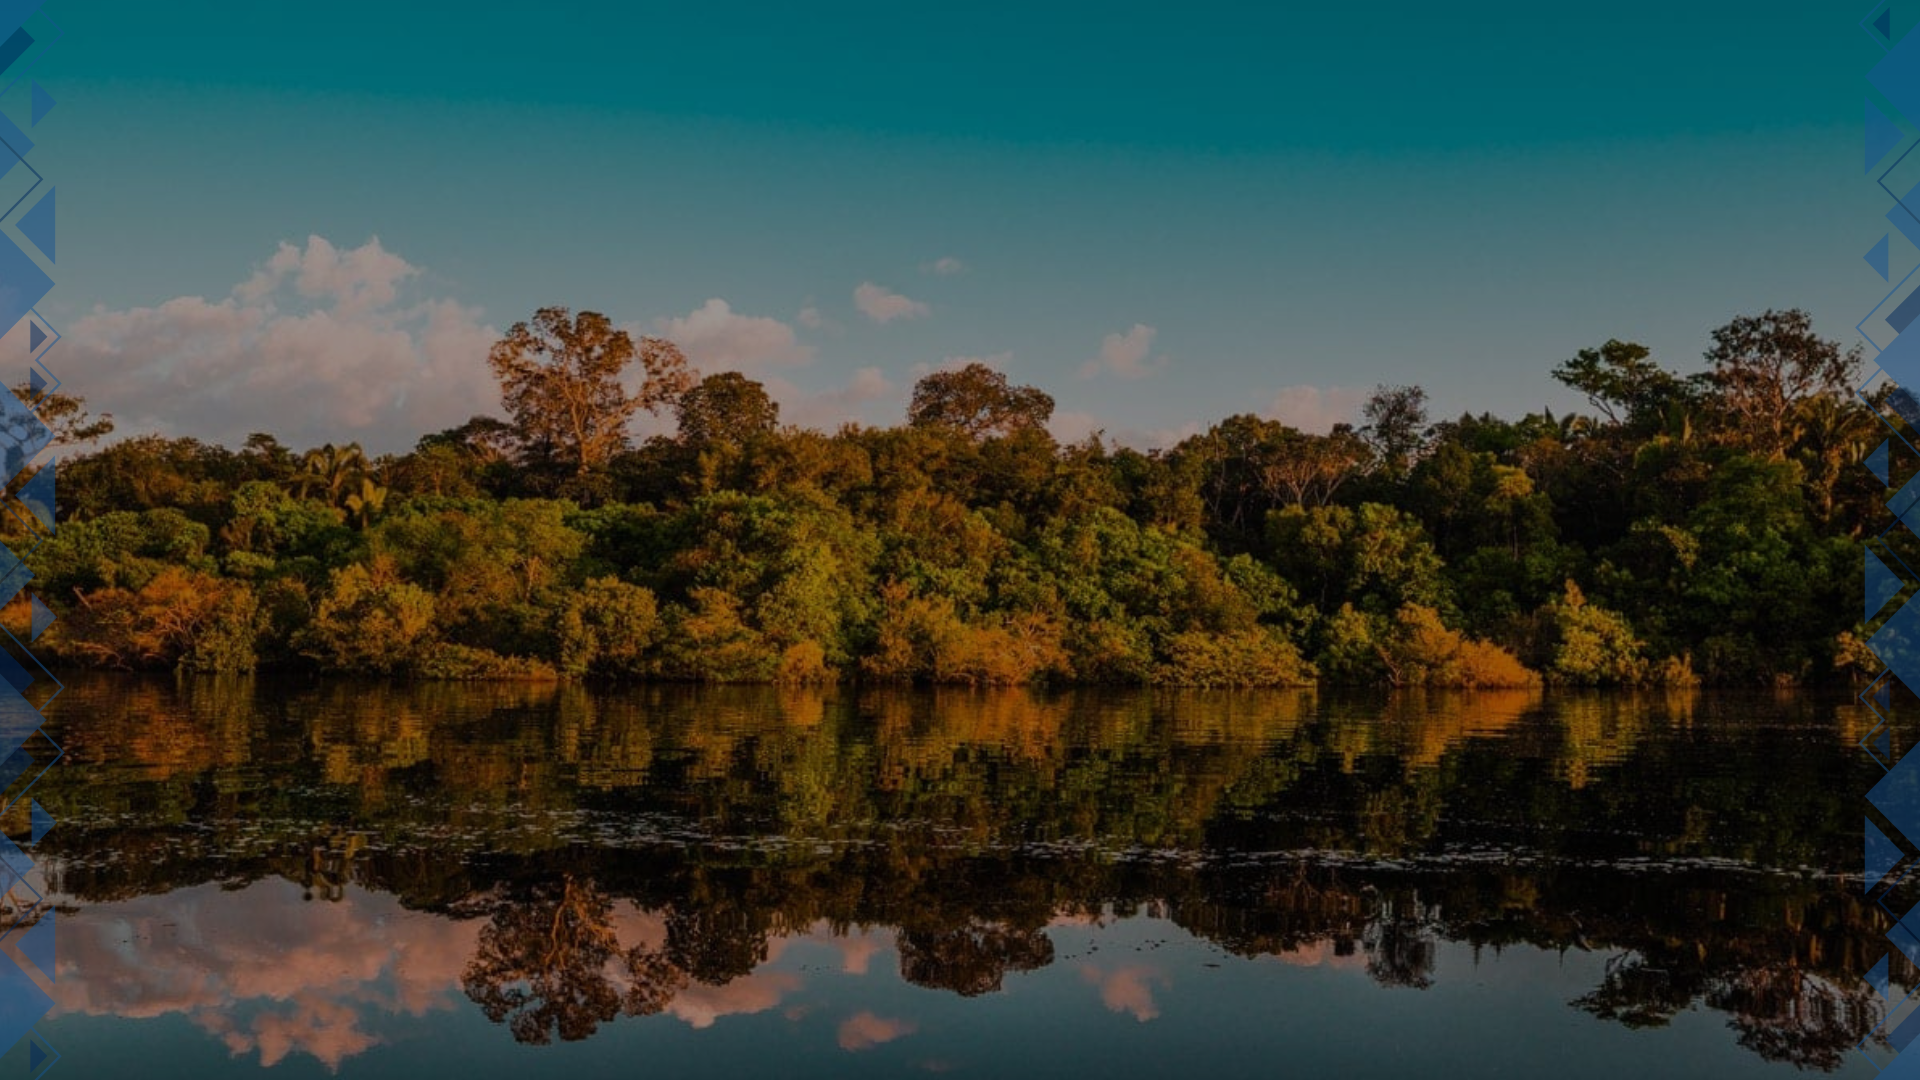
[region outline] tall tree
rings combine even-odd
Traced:
[[[1394,477],[1403,476],[1415,457],[1426,447],[1428,420],[1426,391],[1422,387],[1379,385],[1362,406],[1363,426],[1359,432],[1374,449],[1384,468]]]
[[[1006,375],[976,361],[956,370],[930,373],[915,384],[908,415],[909,424],[919,427],[944,427],[957,430],[974,439],[1006,435],[1021,430],[1043,430],[1052,416],[1055,404],[1053,397],[1035,387],[1011,385]]]
[[[770,432],[778,425],[779,405],[768,396],[764,385],[737,372],[725,372],[707,376],[681,396],[676,406],[679,436],[687,445],[699,447],[719,442],[739,442],[751,436]]]
[[[600,313],[582,312],[576,317],[565,307],[540,308],[531,321],[515,323],[490,352],[489,363],[501,386],[504,403],[525,450],[572,471],[577,478],[603,466],[629,443],[628,425],[636,412],[659,412],[693,385],[693,374],[682,351],[670,341],[646,336],[638,342]],[[644,375],[638,388],[630,391],[625,381],[636,362]]]
[[[1643,432],[1662,428],[1673,406],[1693,400],[1695,388],[1651,359],[1651,352],[1643,345],[1611,339],[1597,348],[1584,349],[1552,370],[1554,379],[1584,394],[1591,406],[1613,425],[1626,425]]]
[[[1796,308],[1778,312],[1769,309],[1758,316],[1740,316],[1712,333],[1713,344],[1705,354],[1720,402],[1747,443],[1776,458],[1783,455],[1798,436],[1794,428],[1795,415],[1806,400],[1823,395],[1843,395],[1850,389],[1862,355],[1857,345],[1843,352],[1838,343],[1816,335],[1809,314]]]

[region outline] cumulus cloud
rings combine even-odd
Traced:
[[[1094,414],[1080,411],[1055,411],[1048,424],[1048,430],[1055,440],[1063,444],[1076,443],[1098,431],[1103,430],[1103,426]]]
[[[273,256],[236,290],[236,295],[252,303],[268,297],[291,278],[297,294],[308,299],[331,299],[343,310],[365,311],[388,306],[396,300],[400,284],[420,271],[398,255],[385,250],[376,237],[358,248],[342,251],[323,237],[310,236],[305,249],[282,240]]]
[[[862,1011],[850,1017],[838,1027],[838,1045],[844,1050],[852,1052],[863,1051],[908,1035],[917,1030],[917,1025],[907,1020],[883,1018],[869,1011]]]
[[[780,320],[769,316],[747,316],[734,311],[726,300],[714,297],[687,315],[654,320],[654,333],[678,344],[695,366],[706,373],[729,370],[750,371],[807,364],[815,357],[813,347],[799,344],[793,328]]]
[[[900,389],[876,366],[857,369],[845,385],[824,391],[807,392],[782,379],[773,378],[765,381],[769,395],[780,404],[783,421],[826,431],[836,430],[842,423],[866,420],[867,405],[903,398]]]
[[[474,947],[480,925],[406,911],[392,898],[351,888],[343,900],[323,905],[302,904],[297,886],[273,880],[235,892],[208,885],[94,908],[63,925],[58,980],[51,985],[57,1013],[142,1019],[181,1015],[237,1054],[257,1053],[261,1066],[272,1066],[299,1052],[333,1069],[380,1042],[369,1029],[385,1014],[420,1015],[457,1006],[460,974]],[[144,943],[137,953],[123,947],[129,936]]]
[[[185,434],[233,445],[255,430],[270,429],[293,445],[358,440],[375,452],[408,447],[419,434],[458,424],[474,414],[498,409],[498,393],[484,360],[498,333],[484,322],[481,311],[444,298],[406,298],[406,287],[421,271],[374,240],[345,251],[315,235],[303,247],[286,243],[225,297],[180,296],[151,306],[116,310],[97,308],[71,325],[65,345],[72,370],[85,371],[90,405],[115,415],[121,433]]]
[[[931,309],[926,303],[912,299],[872,282],[864,282],[855,289],[853,295],[856,308],[875,322],[884,324],[895,320],[922,317],[928,315]]]
[[[936,371],[954,371],[973,364],[979,364],[997,371],[1004,371],[1012,361],[1014,355],[1010,350],[996,353],[977,355],[950,355],[935,363],[922,362],[914,364],[910,370],[913,377],[917,379]]]
[[[1304,431],[1319,434],[1328,433],[1336,423],[1355,421],[1370,391],[1360,387],[1317,387],[1309,385],[1296,385],[1281,389],[1267,409],[1268,417]]]
[[[820,329],[825,326],[826,320],[817,307],[810,304],[801,309],[798,314],[797,319],[801,326],[810,329]]]
[[[943,276],[948,276],[965,272],[966,266],[960,259],[949,255],[921,264],[920,270],[925,273]]]
[[[776,1009],[786,996],[799,990],[803,981],[798,974],[788,971],[766,971],[762,970],[730,981],[718,986],[702,983],[693,983],[676,996],[665,1011],[696,1029],[709,1029],[719,1018],[735,1015],[749,1015]]]
[[[1156,334],[1155,328],[1144,324],[1136,324],[1123,333],[1111,333],[1105,336],[1096,357],[1087,361],[1079,371],[1083,378],[1092,377],[1103,370],[1122,378],[1138,378],[1154,373],[1165,358],[1152,358],[1152,347]]]
[[[1111,1011],[1130,1014],[1141,1023],[1157,1018],[1160,1014],[1152,993],[1154,984],[1164,986],[1168,983],[1165,976],[1152,968],[1143,966],[1125,966],[1113,971],[1104,971],[1095,965],[1084,965],[1081,969],[1082,979],[1098,988],[1103,1005]]]

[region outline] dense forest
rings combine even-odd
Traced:
[[[1325,683],[1454,686],[1813,683],[1876,669],[1860,619],[1861,543],[1885,525],[1884,490],[1861,462],[1920,405],[1897,390],[1859,398],[1860,355],[1819,336],[1800,310],[1739,317],[1716,331],[1699,371],[1672,371],[1639,345],[1612,340],[1557,364],[1553,377],[1586,396],[1589,412],[1432,420],[1421,387],[1380,386],[1352,424],[1320,434],[1237,414],[1171,447],[1142,453],[1095,436],[1063,445],[1048,434],[1053,397],[978,364],[922,377],[902,425],[818,431],[784,425],[764,386],[736,372],[698,373],[671,341],[632,337],[598,314],[549,307],[509,331],[490,352],[503,412],[423,437],[410,453],[370,457],[353,444],[297,450],[262,432],[237,449],[153,435],[111,440],[111,421],[56,393],[39,404],[61,450],[57,533],[8,537],[34,574],[30,589],[61,617],[40,640],[61,663],[222,673],[263,668],[430,678],[600,678],[691,681],[1292,686]],[[635,441],[629,431],[640,411],[677,419],[676,434]]]

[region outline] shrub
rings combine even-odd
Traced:
[[[1444,626],[1435,609],[1408,603],[1396,614],[1384,660],[1395,685],[1469,689],[1525,687],[1538,679],[1510,653],[1489,642],[1470,639]]]
[[[552,665],[534,658],[505,656],[486,649],[445,642],[436,642],[426,648],[412,666],[412,674],[420,678],[433,679],[479,681],[547,681],[559,679],[559,673]]]
[[[1649,680],[1649,665],[1642,653],[1643,643],[1635,638],[1625,617],[1587,602],[1577,584],[1570,579],[1565,582],[1565,594],[1545,606],[1549,676],[1555,681],[1577,685],[1635,685]]]
[[[1321,632],[1322,646],[1317,658],[1317,666],[1326,677],[1346,683],[1378,683],[1386,678],[1385,645],[1390,633],[1385,618],[1359,611],[1351,603],[1343,603],[1339,610],[1328,618]]]
[[[260,627],[259,603],[246,582],[224,581],[196,571],[172,567],[161,570],[137,589],[113,587],[80,593],[75,608],[55,625],[49,641],[54,654],[103,666],[130,668],[169,667],[193,673],[233,673],[253,670],[257,661],[255,646]]]
[[[828,683],[835,681],[838,675],[826,661],[826,651],[818,642],[807,640],[789,646],[781,655],[775,681],[784,684],[805,684]]]
[[[1218,635],[1195,631],[1172,635],[1165,644],[1166,661],[1156,672],[1155,681],[1164,685],[1210,687],[1282,687],[1311,685],[1317,673],[1290,640],[1270,629],[1262,628]]]
[[[668,608],[666,643],[662,651],[662,673],[672,678],[709,682],[771,682],[779,669],[780,655],[761,634],[743,620],[738,599],[717,588],[698,587],[690,590],[691,609],[675,605]]]
[[[862,662],[866,674],[879,679],[984,686],[1022,685],[1069,673],[1070,665],[1060,624],[1044,615],[1028,613],[970,623],[960,617],[951,598],[914,596],[906,585],[892,584],[882,589],[883,608],[873,652]]]
[[[386,674],[408,669],[437,640],[434,597],[424,589],[400,580],[390,560],[378,557],[372,563],[349,566],[332,572],[328,592],[300,639],[302,652],[329,670]]]
[[[560,620],[559,639],[560,669],[570,675],[600,675],[635,678],[649,674],[649,653],[660,634],[661,620],[653,592],[610,576],[592,579],[570,596]]]

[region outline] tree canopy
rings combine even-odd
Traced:
[[[1693,372],[1662,366],[1644,346],[1612,339],[1551,368],[1594,412],[1431,420],[1423,387],[1380,386],[1350,424],[1315,433],[1243,412],[1166,447],[1141,451],[1094,436],[1062,445],[1048,432],[1054,398],[978,363],[921,377],[900,427],[784,427],[767,388],[741,372],[696,373],[672,343],[631,336],[602,315],[550,307],[510,329],[490,354],[506,413],[422,436],[411,452],[374,456],[343,442],[298,451],[261,432],[237,450],[149,434],[103,443],[62,463],[61,529],[27,557],[40,595],[63,614],[47,643],[68,663],[217,670],[280,666],[429,677],[1009,683],[1064,682],[1277,686],[1336,681],[1465,686],[1713,681],[1773,684],[1848,677],[1870,666],[1857,600],[1859,545],[1885,512],[1863,459],[1890,426],[1907,433],[1901,399],[1852,395],[1857,356],[1816,334],[1805,313],[1772,311],[1728,322]],[[70,440],[107,435],[76,398],[42,403]],[[630,423],[642,410],[673,414],[678,432],[636,441]]]

